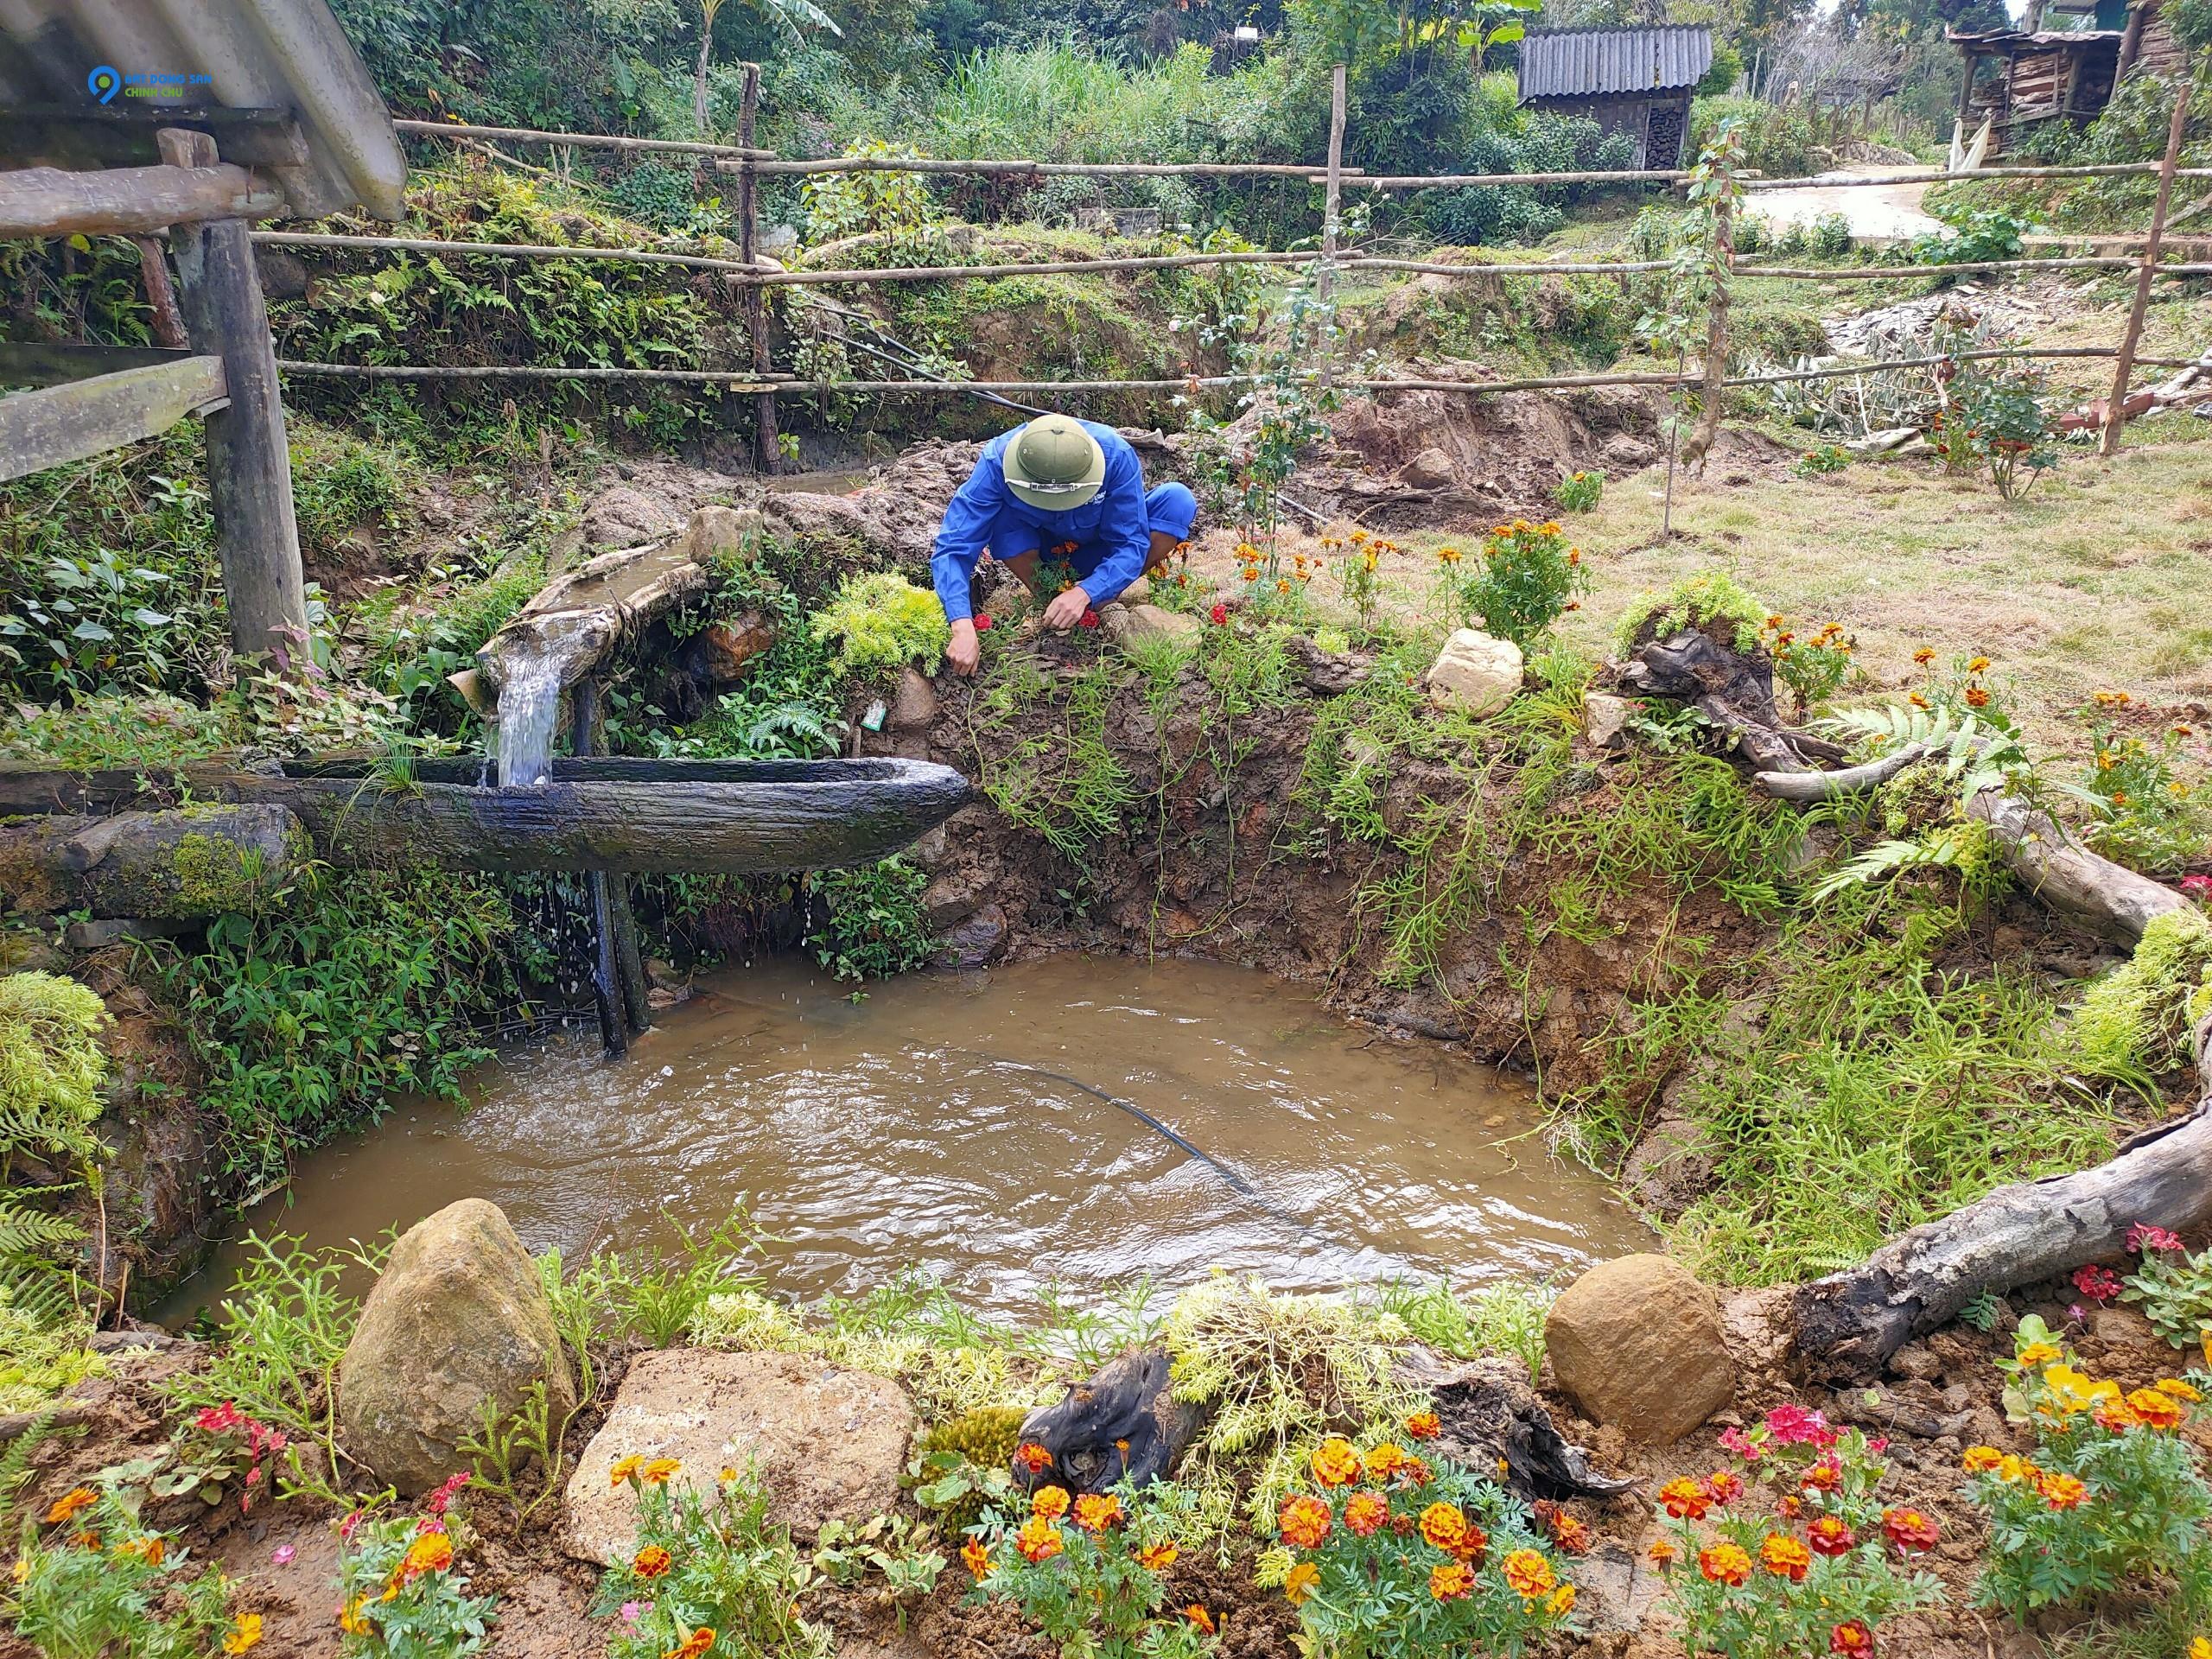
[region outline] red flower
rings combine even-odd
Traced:
[[[1049,1451],[1040,1444],[1033,1441],[1021,1443],[1014,1453],[1014,1461],[1033,1476],[1040,1473],[1052,1464],[1052,1457]]]
[[[1101,626],[1101,620],[1096,609],[1086,608],[1079,620],[1078,626],[1094,630]]]
[[[1729,1471],[1716,1471],[1706,1483],[1713,1502],[1724,1505],[1730,1503],[1743,1495],[1744,1483],[1740,1478]]]
[[[1850,1525],[1839,1516],[1825,1515],[1815,1518],[1807,1526],[1807,1540],[1808,1546],[1815,1554],[1831,1557],[1841,1555],[1853,1548],[1857,1541],[1855,1532]]]
[[[1227,607],[1223,603],[1216,603],[1211,608],[1210,613],[1211,620],[1216,626],[1226,626],[1228,620]]]
[[[1834,1445],[1839,1437],[1822,1413],[1789,1403],[1769,1411],[1766,1424],[1774,1440],[1779,1445],[1808,1444],[1823,1448]]]
[[[974,627],[978,632],[989,631],[994,626],[993,618],[988,613],[976,613],[972,620]]]
[[[2139,1223],[2131,1227],[2126,1236],[2126,1247],[2131,1252],[2166,1251],[2178,1251],[2184,1248],[2182,1239],[2171,1230],[2153,1225]]]
[[[2072,1281],[2080,1293],[2095,1301],[2103,1302],[2117,1296],[2121,1287],[2121,1282],[2117,1274],[2108,1268],[2091,1265],[2077,1268],[2072,1275]]]
[[[1940,1536],[1937,1522],[1916,1509],[1901,1510],[1885,1510],[1883,1514],[1884,1530],[1892,1544],[1902,1552],[1911,1553],[1924,1551],[1934,1548]]]
[[[1833,1655],[1846,1656],[1847,1659],[1868,1659],[1874,1652],[1872,1632],[1863,1621],[1853,1619],[1837,1625],[1831,1631],[1829,1650]]]

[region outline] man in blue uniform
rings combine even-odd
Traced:
[[[946,658],[957,674],[974,674],[981,651],[973,618],[972,584],[976,566],[986,550],[1039,595],[1043,558],[1065,559],[1076,583],[1051,599],[1043,613],[1044,626],[1060,631],[1073,627],[1088,611],[1112,601],[1141,575],[1159,568],[1191,531],[1198,507],[1192,493],[1180,483],[1166,482],[1147,490],[1135,451],[1112,428],[1048,414],[987,442],[974,472],[950,501],[933,550],[933,583],[952,627]]]

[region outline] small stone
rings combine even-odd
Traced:
[[[1429,446],[1421,449],[1401,467],[1397,476],[1402,482],[1420,489],[1433,490],[1449,487],[1457,480],[1457,470],[1449,454],[1439,446]]]
[[[1155,638],[1185,641],[1196,639],[1200,631],[1197,619],[1147,604],[1116,602],[1102,613],[1102,622],[1109,639],[1118,646]]]
[[[1723,1338],[1718,1302],[1712,1292],[1669,1256],[1641,1253],[1602,1263],[1571,1284],[1552,1307],[1546,1322],[1546,1351],[1561,1389],[1596,1421],[1619,1426],[1632,1440],[1662,1446],[1677,1441],[1732,1402],[1735,1369]]]
[[[929,678],[910,666],[901,671],[898,690],[893,702],[887,723],[889,729],[895,732],[926,732],[938,715],[938,696]]]
[[[921,901],[924,915],[932,932],[941,938],[978,910],[982,896],[977,875],[971,870],[952,869],[937,876],[927,885]]]
[[[1007,926],[1005,912],[995,904],[988,904],[943,935],[932,962],[935,966],[958,969],[982,967],[989,962],[1005,945]]]
[[[1461,628],[1450,634],[1426,679],[1431,701],[1440,706],[1457,708],[1478,717],[1501,709],[1522,688],[1523,658],[1518,645],[1472,629]]]
[[[531,1383],[544,1382],[551,1421],[563,1421],[576,1404],[569,1366],[542,1279],[501,1210],[483,1199],[459,1200],[419,1223],[399,1239],[367,1300],[339,1370],[339,1404],[347,1450],[405,1496],[420,1493],[467,1466],[459,1444],[483,1428],[486,1402],[502,1421],[518,1413]]]
[[[741,680],[751,660],[770,650],[777,638],[777,630],[763,613],[752,612],[726,622],[715,622],[692,637],[684,648],[680,665],[689,673],[719,688]]]
[[[1897,1351],[1888,1362],[1888,1369],[1894,1376],[1924,1381],[1932,1381],[1941,1376],[1944,1370],[1943,1362],[1927,1347],[1919,1344],[1910,1344]]]
[[[1586,693],[1583,702],[1583,733],[1585,741],[1593,747],[1607,750],[1624,747],[1626,741],[1625,725],[1637,707],[1630,699],[1594,691]]]
[[[635,1498],[627,1484],[613,1482],[609,1471],[622,1457],[673,1458],[683,1465],[671,1484],[711,1495],[721,1468],[753,1468],[769,1496],[771,1519],[809,1538],[830,1518],[855,1520],[893,1509],[916,1420],[915,1409],[898,1383],[871,1373],[844,1370],[799,1355],[677,1349],[644,1353],[632,1362],[604,1424],[583,1451],[566,1489],[568,1554],[603,1565],[627,1556],[635,1545]]]

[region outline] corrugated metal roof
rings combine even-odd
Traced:
[[[1705,24],[1531,33],[1521,41],[1519,55],[1519,97],[1523,103],[1534,98],[1642,92],[1692,86],[1707,71],[1713,60],[1712,33]]]
[[[321,0],[0,0],[0,102],[10,113],[45,115],[103,114],[131,129],[152,125],[161,113],[214,109],[283,112],[296,123],[305,143],[305,159],[266,165],[297,216],[311,217],[360,207],[389,220],[402,217],[406,164],[388,111],[351,43]]]

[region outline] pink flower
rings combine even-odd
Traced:
[[[1871,1455],[1878,1456],[1886,1450],[1889,1441],[1886,1437],[1875,1437],[1868,1440],[1866,1443],[1866,1451]]]
[[[428,1499],[425,1506],[429,1515],[441,1516],[444,1515],[454,1497],[468,1484],[472,1478],[468,1471],[461,1471],[450,1476]]]
[[[632,1600],[623,1603],[620,1610],[620,1616],[625,1624],[635,1624],[643,1613],[652,1611],[654,1603]]]
[[[1211,620],[1216,626],[1226,626],[1228,620],[1227,607],[1223,603],[1217,603],[1211,608],[1210,613]]]
[[[342,1540],[350,1541],[364,1519],[364,1512],[356,1510],[345,1516],[339,1524],[338,1530]]]
[[[296,1551],[295,1545],[286,1544],[278,1547],[271,1552],[270,1559],[272,1565],[282,1567],[289,1564],[296,1558]]]
[[[2139,1223],[2131,1227],[2126,1236],[2126,1248],[2130,1252],[2179,1251],[2184,1248],[2182,1239],[2174,1232],[2154,1225]]]
[[[1755,1464],[1766,1455],[1764,1447],[1745,1435],[1741,1429],[1732,1426],[1725,1430],[1719,1437],[1720,1446],[1748,1464]]]
[[[434,1534],[444,1534],[446,1528],[443,1521],[439,1516],[427,1515],[418,1520],[416,1535],[420,1536]]]
[[[975,629],[978,632],[989,631],[995,625],[992,617],[988,613],[976,613],[972,620]]]
[[[2202,904],[2212,893],[2212,875],[2198,874],[2183,877],[2178,884],[2180,890],[2191,899]]]
[[[1785,1445],[1807,1444],[1824,1448],[1834,1444],[1838,1436],[1821,1412],[1789,1403],[1771,1409],[1767,1417],[1767,1426],[1776,1443]]]
[[[238,1428],[248,1421],[242,1416],[233,1402],[226,1402],[219,1407],[205,1408],[197,1414],[194,1420],[195,1427],[203,1432],[214,1433],[226,1432]]]
[[[2094,1265],[2078,1268],[2072,1275],[2072,1282],[2080,1293],[2092,1300],[2101,1303],[2110,1300],[2118,1294],[2121,1287],[2121,1282],[2117,1274],[2108,1268]]]

